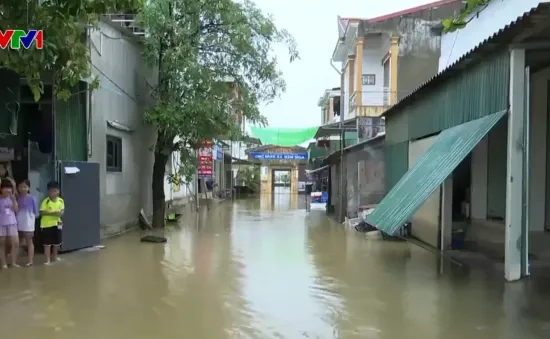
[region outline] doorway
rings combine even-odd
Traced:
[[[291,194],[291,169],[272,169],[272,190],[273,194]]]
[[[464,222],[469,220],[470,216],[470,199],[471,177],[471,154],[469,154],[459,165],[453,172],[452,176],[453,180],[452,199],[452,216],[453,222]]]

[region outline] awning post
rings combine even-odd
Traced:
[[[453,179],[452,174],[441,184],[442,189],[441,198],[441,218],[440,225],[441,223],[440,238],[440,252],[451,249],[452,241],[452,227],[453,221],[452,217],[453,207]]]
[[[522,234],[523,212],[523,154],[524,140],[523,136],[525,116],[524,102],[525,96],[524,90],[525,86],[525,49],[512,49],[510,52],[510,89],[509,94],[510,106],[508,122],[507,151],[506,211],[505,220],[506,229],[505,234],[505,279],[509,281],[519,280],[521,278],[522,246],[522,236],[528,236]]]

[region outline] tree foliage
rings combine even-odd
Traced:
[[[0,56],[0,66],[24,75],[27,80],[37,102],[43,92],[43,77],[53,74],[54,90],[57,96],[64,99],[69,98],[71,89],[79,80],[91,77],[90,60],[85,38],[85,28],[96,26],[100,15],[117,12],[121,10],[132,10],[141,7],[141,0],[45,0],[41,1],[29,0],[1,0],[0,5],[0,30],[13,29],[43,29],[44,48],[40,50],[33,48],[27,49],[1,51]]]
[[[261,183],[260,179],[261,175],[259,166],[250,166],[246,167],[242,165],[237,172],[236,176],[236,180],[239,185],[243,185],[249,188],[252,192],[256,193],[260,191],[260,187]]]
[[[195,145],[204,140],[235,132],[236,108],[248,120],[254,123],[266,123],[265,118],[259,114],[258,103],[272,100],[284,90],[285,86],[282,75],[278,70],[276,58],[272,54],[273,44],[281,42],[289,46],[291,58],[297,57],[294,41],[286,31],[277,29],[270,17],[266,16],[250,0],[239,3],[232,0],[157,0],[148,4],[140,19],[149,34],[146,44],[145,56],[150,63],[159,67],[159,83],[155,93],[159,104],[147,112],[147,120],[161,129],[170,143],[157,145],[157,149],[169,152],[180,149],[188,144]],[[181,140],[174,144],[170,142],[177,135]],[[235,98],[234,87],[238,87],[239,97]]]
[[[289,33],[276,27],[271,17],[266,15],[250,1],[218,0],[157,0],[148,2],[141,14],[139,22],[147,32],[144,55],[152,66],[158,67],[159,73],[158,85],[154,91],[157,104],[146,111],[146,120],[157,127],[157,140],[154,148],[155,161],[164,159],[176,150],[180,152],[182,169],[189,176],[189,168],[195,169],[196,161],[192,150],[198,148],[203,141],[224,136],[228,139],[239,135],[238,115],[252,123],[265,124],[266,120],[259,112],[259,104],[271,101],[285,90],[285,84],[273,52],[274,46],[279,43],[287,45],[291,61],[298,57],[295,42]],[[153,174],[153,201],[162,199],[160,194],[155,195],[155,191],[161,189],[155,184],[161,173]]]
[[[281,182],[285,185],[287,186],[290,185],[290,175],[288,174],[282,174],[280,177]]]
[[[443,27],[445,33],[449,33],[465,27],[471,19],[470,17],[472,13],[483,10],[487,6],[491,0],[466,0],[466,4],[462,11],[454,18],[448,18],[443,21]]]

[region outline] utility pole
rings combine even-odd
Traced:
[[[199,157],[199,150],[197,149],[195,149],[196,164],[195,167],[195,189],[194,191],[195,197],[196,211],[199,211],[199,173],[198,169]]]

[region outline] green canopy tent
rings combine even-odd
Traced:
[[[315,135],[319,127],[299,128],[269,128],[252,127],[251,132],[252,136],[260,139],[263,145],[292,146],[299,145],[313,138]]]

